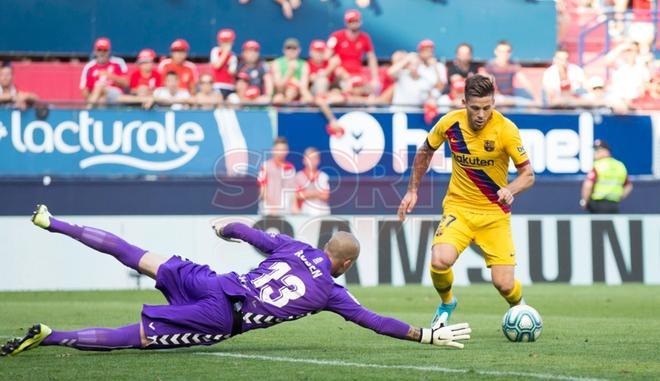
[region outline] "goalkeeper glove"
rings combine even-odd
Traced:
[[[421,328],[421,334],[420,343],[441,346],[447,346],[459,349],[462,349],[465,345],[457,341],[469,340],[471,331],[468,323],[461,323],[452,325],[434,328]]]
[[[224,230],[225,225],[224,225],[216,224],[218,225],[213,225],[212,228],[217,236],[222,239],[228,242],[238,243],[242,242],[240,240],[236,239],[234,239],[225,235],[223,230]]]

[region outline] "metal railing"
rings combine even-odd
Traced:
[[[651,47],[653,54],[657,55],[658,50],[656,45],[657,43],[658,23],[660,19],[659,15],[660,11],[656,4],[656,9],[647,11],[630,11],[625,13],[622,20],[618,20],[616,15],[617,13],[613,11],[605,12],[602,16],[605,16],[605,20],[597,21],[602,15],[597,16],[585,24],[584,29],[580,32],[578,40],[578,61],[580,66],[583,67],[592,63],[604,56],[610,51],[611,45],[611,37],[609,31],[610,23],[615,22],[625,22],[623,23],[633,22],[635,17],[647,18],[644,16],[650,16],[651,21],[653,28],[653,41]],[[599,51],[596,55],[585,62],[584,56],[586,40],[589,35],[601,27],[605,28],[604,44],[604,48]],[[596,24],[592,23],[597,20]]]

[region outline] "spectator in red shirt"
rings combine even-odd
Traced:
[[[341,80],[350,78],[348,74],[340,65],[341,61],[336,55],[330,59],[326,59],[326,54],[327,46],[324,40],[313,40],[310,45],[309,50],[309,58],[307,62],[309,67],[309,81],[311,85],[311,91],[314,96],[324,96],[329,90],[330,86],[336,79]]]
[[[94,45],[94,58],[84,66],[81,76],[80,87],[83,96],[90,105],[106,102],[115,102],[123,93],[123,88],[128,87],[127,68],[125,62],[122,58],[111,56],[111,43],[108,38],[102,37],[97,39]]]
[[[210,61],[213,72],[214,80],[214,89],[222,94],[223,97],[225,98],[235,91],[235,76],[237,71],[238,57],[233,53],[232,48],[236,37],[235,32],[231,29],[221,29],[217,34],[218,45],[211,50],[210,55]]]
[[[151,49],[144,49],[139,52],[136,63],[138,67],[131,75],[130,80],[130,90],[131,94],[142,96],[152,95],[154,90],[162,85],[162,78],[159,72],[154,69],[154,61],[157,54]]]
[[[264,103],[271,102],[274,88],[272,78],[267,65],[264,61],[260,59],[260,47],[259,43],[253,40],[247,40],[242,47],[242,53],[238,68],[236,90],[241,102],[250,101]]]
[[[14,107],[22,110],[38,101],[38,98],[35,94],[27,92],[19,91],[14,84],[13,79],[13,68],[8,64],[0,67],[0,104],[9,103]]]
[[[158,70],[163,77],[168,73],[173,71],[176,72],[179,79],[179,88],[187,90],[191,94],[195,94],[196,90],[196,86],[198,79],[198,70],[195,64],[187,60],[188,52],[190,48],[186,40],[182,39],[177,39],[170,44],[171,57],[161,61],[159,65]]]
[[[364,77],[362,61],[364,55],[366,54],[370,73],[371,92],[375,94],[380,93],[380,86],[378,74],[378,65],[372,42],[370,37],[367,33],[360,30],[362,24],[361,15],[359,11],[352,9],[346,11],[344,17],[346,28],[332,33],[327,42],[328,50],[327,56],[337,56],[341,62],[341,67],[345,69],[352,77],[359,76]]]

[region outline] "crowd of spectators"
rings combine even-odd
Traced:
[[[498,42],[493,51],[493,58],[482,64],[473,61],[472,48],[467,42],[457,45],[454,58],[443,63],[436,58],[434,41],[426,39],[419,42],[415,52],[398,51],[393,53],[389,64],[379,67],[371,37],[362,28],[362,16],[358,10],[348,10],[344,16],[345,28],[332,33],[326,41],[314,39],[305,53],[297,38],[289,38],[284,41],[281,56],[267,63],[260,53],[261,47],[257,41],[249,40],[242,44],[240,52],[235,52],[236,33],[230,29],[221,29],[217,34],[217,45],[210,50],[209,71],[200,75],[197,65],[187,59],[190,47],[187,41],[179,38],[171,43],[169,56],[157,61],[156,53],[147,47],[138,54],[134,71],[130,74],[124,60],[111,54],[111,40],[99,37],[94,44],[93,58],[84,66],[79,86],[89,108],[105,104],[136,104],[148,109],[155,105],[175,109],[208,109],[244,104],[314,104],[319,106],[328,119],[328,132],[343,133],[330,108],[339,105],[391,105],[402,108],[423,108],[430,121],[439,113],[438,109],[461,106],[466,77],[478,73],[491,75],[496,87],[496,103],[501,106],[548,107],[601,107],[623,112],[634,109],[660,109],[657,90],[660,77],[660,67],[651,52],[649,40],[644,44],[633,40],[620,42],[605,58],[611,74],[608,82],[600,76],[587,77],[580,67],[570,62],[569,51],[562,49],[556,51],[552,64],[543,74],[541,86],[534,86],[520,65],[512,59],[513,47],[507,40]],[[16,107],[25,107],[37,97],[33,94],[18,91],[13,84],[11,67],[7,67],[0,76],[0,102],[13,102]]]

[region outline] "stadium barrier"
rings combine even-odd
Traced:
[[[593,139],[602,139],[609,142],[614,156],[625,163],[631,175],[650,175],[654,173],[660,177],[660,115],[604,115],[597,112],[568,111],[564,112],[506,112],[505,115],[517,125],[535,172],[544,175],[578,175],[586,173],[593,167]],[[423,114],[416,111],[397,110],[394,106],[385,112],[371,111],[351,111],[336,115],[346,132],[341,139],[317,139],[324,134],[326,123],[322,116],[314,112],[278,112],[278,134],[288,137],[291,152],[301,152],[310,145],[315,146],[322,152],[322,162],[328,167],[329,173],[340,175],[360,174],[374,177],[408,175],[412,164],[417,144],[423,142],[430,128],[423,120]],[[451,172],[451,161],[447,144],[436,153],[431,169],[432,174],[447,174]],[[515,172],[515,167],[511,163],[510,172]]]
[[[641,282],[645,284],[660,284],[660,215],[587,216],[583,215],[555,216],[513,215],[512,230],[517,252],[517,275],[524,284],[550,282],[588,285],[598,282],[614,285],[624,282]],[[355,267],[339,280],[364,286],[418,284],[430,285],[428,270],[431,244],[438,216],[414,216],[402,226],[394,216],[354,216],[343,215],[318,218],[293,217],[284,219],[264,219],[258,216],[225,217],[214,220],[221,222],[240,221],[262,229],[281,231],[316,246],[322,246],[335,230],[350,230],[360,237],[362,248],[361,256]],[[129,289],[138,286],[136,274],[125,268],[108,255],[96,253],[74,240],[37,229],[24,217],[0,217],[0,240],[3,244],[0,265],[4,273],[0,280],[0,290],[81,289]],[[247,244],[233,244],[217,239],[211,229],[213,219],[208,216],[70,216],[71,221],[112,231],[139,246],[164,255],[178,255],[210,266],[218,272],[246,272],[262,259],[262,255]],[[470,247],[463,253],[454,268],[456,285],[466,285],[489,281],[489,273],[485,268],[477,247]],[[144,287],[153,286],[153,281],[142,277],[141,282]]]
[[[271,147],[274,136],[268,111],[236,111],[229,109],[218,109],[213,111],[188,111],[184,112],[127,110],[51,110],[45,119],[38,119],[32,110],[26,112],[0,110],[0,151],[3,159],[0,163],[0,176],[26,176],[43,175],[66,176],[123,176],[156,174],[190,176],[237,175],[255,174],[262,159],[260,155]]]
[[[70,110],[52,110],[44,120],[37,119],[34,111],[0,110],[0,176],[99,176],[148,175],[211,176],[255,174],[275,134],[287,136],[292,154],[290,160],[298,168],[302,166],[301,154],[308,146],[316,146],[322,153],[322,168],[332,176],[357,175],[375,177],[408,175],[417,144],[423,141],[430,126],[425,124],[421,112],[391,109],[387,111],[349,111],[339,115],[339,119],[346,132],[341,138],[328,138],[325,119],[319,112],[262,110],[240,111],[221,109],[210,111]],[[536,173],[546,175],[581,175],[591,170],[593,155],[592,142],[596,137],[610,142],[614,156],[623,161],[632,175],[660,175],[660,115],[604,115],[592,112],[566,112],[562,113],[506,113],[518,126]],[[432,173],[445,175],[451,172],[451,161],[446,147],[439,150],[432,164]]]

